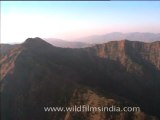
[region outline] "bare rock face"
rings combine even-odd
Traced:
[[[99,44],[95,46],[96,52],[97,50],[97,54],[99,57],[108,58],[114,60],[119,61],[124,65],[128,65],[129,62],[133,59],[137,60],[136,59],[141,61],[144,62],[144,61],[149,62],[154,65],[157,69],[160,69],[160,42],[146,43],[141,42],[133,41],[132,42],[127,40],[122,40],[120,41],[114,41],[104,44]]]
[[[0,80],[1,87],[0,96],[1,94],[2,112],[2,120],[77,120],[104,120],[108,119],[117,120],[121,119],[124,120],[152,120],[160,118],[159,114],[160,112],[160,92],[160,42],[147,43],[124,40],[120,41],[113,41],[108,43],[96,45],[92,47],[78,49],[62,48],[53,46],[40,38],[29,38],[22,44],[14,48],[1,58],[0,62],[1,68]],[[67,106],[75,104],[80,105],[82,104],[99,106],[97,105],[136,105],[141,108],[142,112],[138,113],[126,113],[122,112],[116,113],[91,113],[49,112],[44,112],[44,106]]]

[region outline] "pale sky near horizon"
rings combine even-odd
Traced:
[[[160,33],[160,1],[75,1],[77,2],[69,1],[1,1],[1,43],[17,43],[22,42],[29,37],[54,38],[58,38],[66,40],[72,40],[78,38],[92,35],[103,34],[113,32],[147,32]]]

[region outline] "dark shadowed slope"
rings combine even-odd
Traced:
[[[2,110],[2,120],[61,120],[103,120],[110,119],[117,120],[121,119],[126,120],[153,120],[157,118],[151,116],[151,115],[159,117],[160,109],[160,93],[157,91],[160,91],[159,48],[160,42],[149,43],[137,42],[133,42],[125,40],[111,42],[104,44],[100,44],[92,47],[77,49],[61,48],[53,46],[39,38],[29,38],[22,44],[14,49],[1,59],[0,63],[1,67],[1,84]],[[137,113],[133,112],[129,113],[80,113],[58,112],[44,112],[43,106],[60,106],[79,105],[82,104],[86,104],[95,106],[100,105],[105,105],[136,106],[140,106],[143,112]]]

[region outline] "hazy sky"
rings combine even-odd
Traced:
[[[54,38],[60,38],[66,40],[72,40],[76,38],[97,34],[103,34],[111,32],[149,32],[160,33],[160,1],[116,1],[85,1],[67,2],[61,1],[57,2],[53,1],[26,1],[22,2],[18,1],[1,1],[1,42],[6,43],[12,43],[25,41],[24,40],[29,37]]]

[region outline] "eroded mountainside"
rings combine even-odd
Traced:
[[[104,44],[100,44],[95,46],[95,48],[97,52],[98,56],[105,58],[107,58],[120,61],[123,65],[128,65],[127,63],[129,60],[130,59],[137,62],[147,62],[148,60],[148,64],[150,61],[156,68],[160,70],[160,42],[146,43],[136,41],[132,42],[127,40],[123,40],[119,41],[114,41]]]
[[[160,111],[160,61],[160,42],[147,43],[130,41],[125,40],[119,41],[113,41],[108,43],[96,45],[92,47],[77,49],[61,48],[53,46],[39,38],[29,38],[24,43],[10,51],[9,53],[2,58],[0,62],[1,66],[1,86],[2,120],[74,120],[94,120],[92,119],[101,120],[120,120],[118,119],[127,120],[151,120],[158,119]],[[44,112],[43,106],[67,106],[77,104],[91,104],[97,106],[100,102],[100,105],[105,105],[111,102],[109,101],[115,101],[111,103],[122,105],[135,105],[141,107],[142,112],[138,113],[94,113],[96,114],[88,113],[48,112]]]

